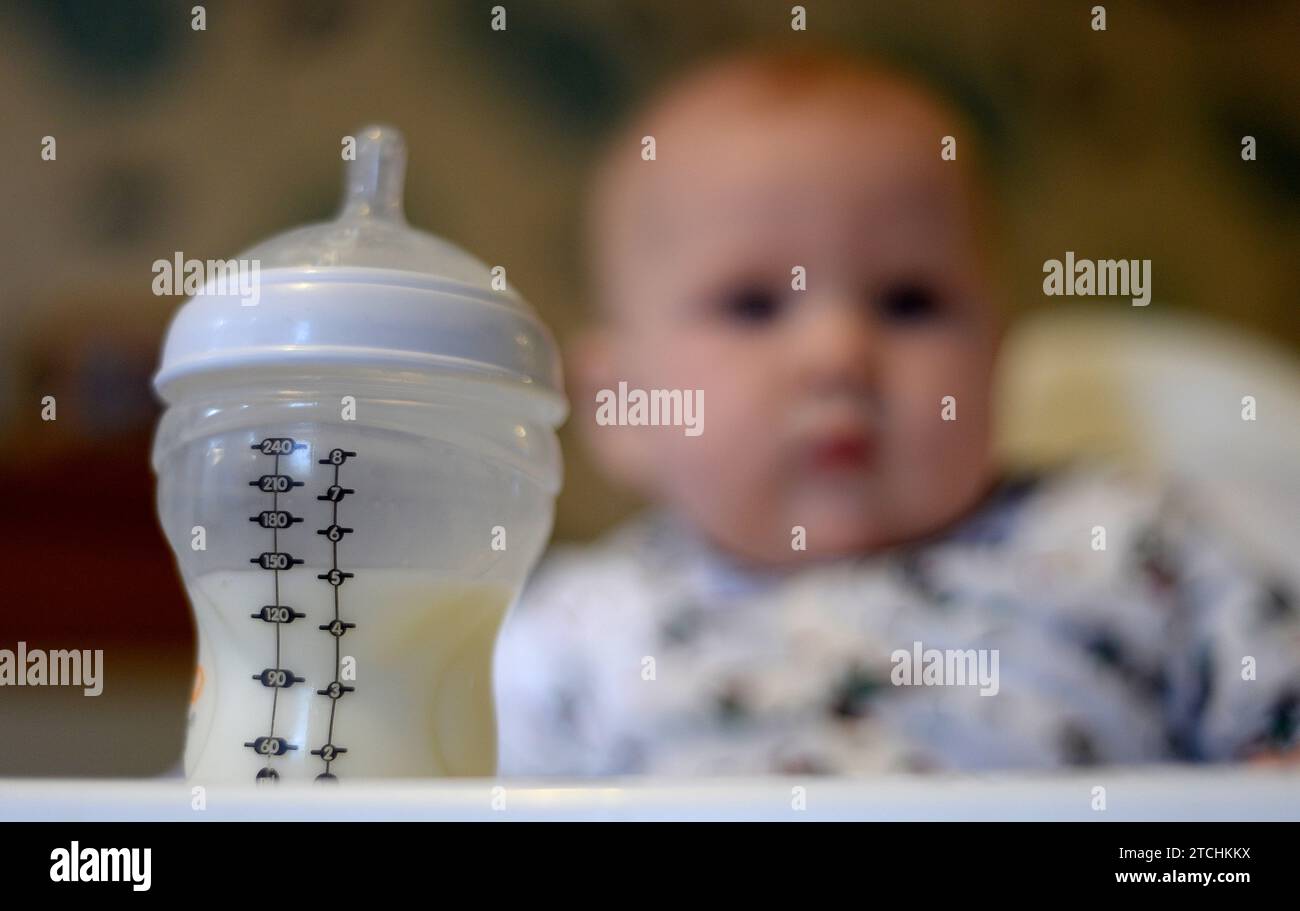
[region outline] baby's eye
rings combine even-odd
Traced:
[[[939,296],[935,290],[923,284],[914,282],[901,282],[884,288],[877,301],[877,311],[884,321],[903,325],[922,322],[932,319],[940,313],[941,307]]]
[[[782,303],[780,298],[776,293],[759,286],[742,286],[724,293],[720,298],[722,312],[727,318],[744,323],[759,324],[772,321],[780,314]]]

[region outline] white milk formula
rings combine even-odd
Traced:
[[[496,736],[491,684],[493,645],[512,593],[505,586],[441,580],[417,572],[393,570],[361,571],[339,588],[338,626],[330,586],[316,577],[325,571],[300,566],[280,575],[278,600],[271,573],[258,570],[219,572],[200,577],[188,589],[200,627],[200,654],[185,757],[186,775],[194,781],[231,776],[250,781],[273,772],[277,778],[313,780],[326,773],[341,778],[494,775],[496,766]],[[273,611],[292,615],[288,622],[275,623]],[[278,751],[271,737],[296,747]]]

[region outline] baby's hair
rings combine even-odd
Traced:
[[[773,50],[756,49],[738,51],[703,63],[674,79],[615,128],[600,150],[585,210],[587,259],[591,266],[588,294],[599,314],[608,314],[604,304],[611,290],[605,287],[603,245],[608,239],[608,227],[601,218],[624,184],[635,179],[635,156],[644,135],[654,135],[658,125],[677,115],[709,110],[723,100],[731,112],[748,106],[757,109],[806,104],[811,100],[849,102],[853,109],[870,118],[877,103],[886,100],[943,127],[959,138],[960,153],[953,165],[968,174],[973,203],[987,229],[993,220],[989,200],[981,190],[989,182],[979,134],[958,105],[921,77],[891,65],[831,50]],[[934,156],[939,157],[942,134],[935,135]]]

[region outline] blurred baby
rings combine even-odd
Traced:
[[[1183,492],[1078,464],[1034,475],[1008,475],[992,458],[992,379],[1002,328],[986,242],[992,231],[970,131],[947,105],[901,75],[836,57],[745,54],[711,64],[669,89],[616,140],[597,178],[590,216],[592,282],[600,314],[573,354],[575,418],[602,468],[652,506],[593,545],[555,548],[507,618],[495,660],[502,775],[873,773],[906,770],[1016,768],[1180,760],[1232,760],[1273,753],[1295,744],[1300,713],[1300,609],[1288,591],[1213,537]],[[695,408],[660,412],[660,427],[626,419],[658,389]],[[957,138],[957,160],[941,155],[946,135]]]

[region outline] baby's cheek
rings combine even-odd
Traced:
[[[756,415],[747,417],[718,409],[718,414],[708,414],[707,406],[703,433],[693,439],[684,435],[673,443],[674,456],[701,497],[719,501],[754,499],[761,497],[764,486],[771,485],[769,458],[772,442],[772,430]]]
[[[667,499],[697,527],[725,546],[751,555],[761,550],[775,511],[768,502],[772,489],[749,478],[753,469],[751,455],[728,443],[721,435],[712,437],[706,432],[707,442],[702,438],[675,443],[671,459],[672,465],[665,470],[672,472]]]
[[[914,359],[900,375],[893,391],[890,426],[896,438],[892,443],[893,454],[901,469],[938,489],[963,486],[968,483],[967,475],[982,473],[988,444],[989,408],[988,379],[980,363],[968,353],[958,350],[947,352],[940,350],[934,356]]]
[[[709,404],[715,402],[706,394],[704,432],[696,437],[678,436],[669,443],[664,454],[671,466],[674,500],[683,501],[700,520],[718,534],[739,535],[743,530],[758,531],[757,525],[768,523],[777,511],[774,501],[782,491],[776,476],[774,431],[758,412],[729,410],[720,401],[715,414],[709,413]]]
[[[929,367],[925,364],[913,361],[896,372],[891,378],[887,404],[887,427],[892,437],[891,446],[907,458],[928,460],[934,458],[936,448],[942,448],[951,435],[947,431],[951,429],[945,419],[945,410],[951,415],[949,396],[953,396],[958,405],[962,396],[955,394],[957,384],[948,379],[949,374],[941,367]]]

